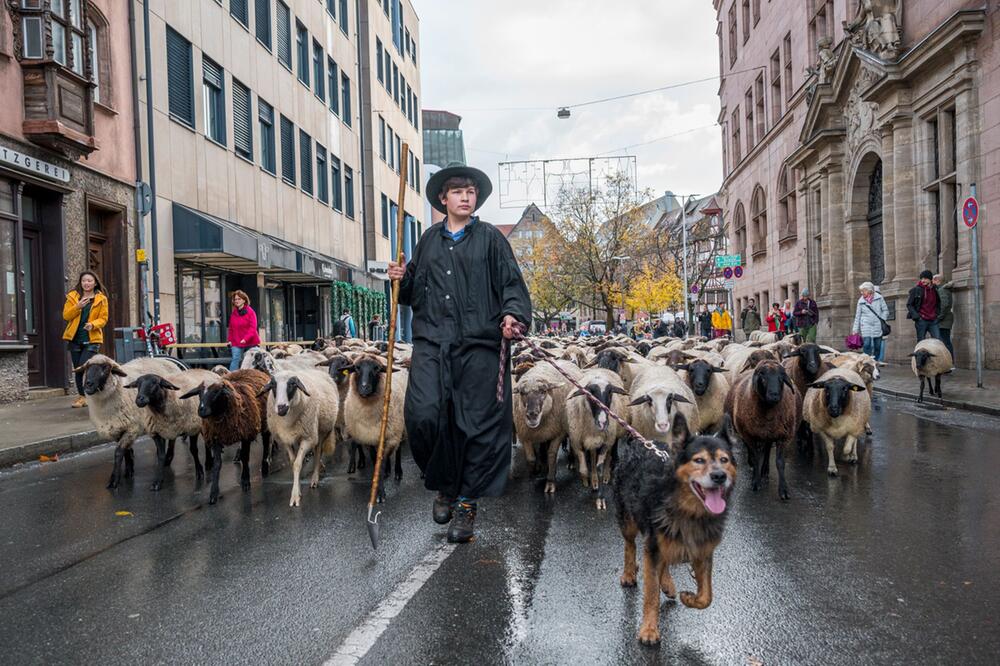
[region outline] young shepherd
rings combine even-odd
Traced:
[[[327,373],[317,370],[285,370],[276,373],[264,387],[262,393],[267,395],[267,421],[272,437],[284,447],[293,469],[293,481],[289,506],[296,507],[300,505],[300,474],[305,456],[316,447],[310,488],[318,487],[323,453],[333,454],[336,446],[336,426],[339,408],[337,388]]]

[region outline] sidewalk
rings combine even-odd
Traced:
[[[976,387],[976,370],[957,369],[941,378],[943,401],[931,396],[925,387],[924,401],[945,406],[981,413],[1000,416],[1000,370],[983,370],[983,389]],[[919,395],[920,381],[913,373],[910,365],[897,365],[893,364],[880,369],[881,377],[874,385],[874,391],[902,398],[916,400]]]
[[[41,455],[53,455],[83,449],[98,443],[99,439],[89,420],[87,409],[71,409],[70,406],[76,395],[30,401],[0,406],[0,469],[17,463],[35,460]]]

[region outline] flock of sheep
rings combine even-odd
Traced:
[[[669,338],[637,342],[620,335],[582,340],[540,339],[515,344],[512,354],[515,433],[531,471],[546,474],[545,493],[555,493],[558,452],[568,446],[570,464],[594,494],[597,509],[606,509],[605,490],[613,474],[614,446],[626,434],[623,427],[590,401],[550,364],[550,360],[647,439],[671,443],[674,415],[681,413],[694,432],[715,432],[727,415],[746,447],[755,491],[769,476],[771,448],[775,450],[779,498],[788,499],[783,460],[793,440],[807,446],[814,435],[826,447],[829,475],[836,476],[835,443],[843,440],[841,456],[846,463],[858,462],[857,441],[870,432],[872,382],[879,377],[878,363],[868,355],[805,343],[794,335],[783,338],[756,333],[744,344],[727,339]],[[392,383],[382,478],[391,473],[394,456],[396,481],[402,479],[401,448],[406,435],[403,414],[411,346],[397,343],[394,368],[387,368],[385,344],[338,338],[334,343],[319,339],[307,349],[292,343],[269,352],[258,347],[247,351],[239,371],[183,369],[167,358],[141,358],[121,365],[99,354],[75,371],[83,373],[90,418],[99,435],[117,443],[109,489],[134,473],[133,442],[148,433],[156,444],[157,466],[151,489],[160,490],[178,438],[186,437],[198,480],[211,475],[209,503],[217,502],[223,448],[238,443],[242,489],[250,490],[250,445],[262,442],[261,475],[269,475],[273,442],[284,449],[293,473],[290,507],[301,505],[300,473],[308,455],[313,457],[310,486],[316,488],[326,457],[342,442],[351,443],[348,473],[364,466],[365,452],[377,447],[386,376]],[[913,372],[924,382],[940,397],[940,377],[951,368],[952,358],[940,340],[924,340],[911,353]],[[204,467],[199,457],[198,439],[203,440]],[[380,484],[379,501],[384,500],[384,484]]]
[[[841,459],[850,464],[858,462],[857,441],[872,432],[869,425],[873,381],[879,378],[879,364],[869,355],[805,343],[796,334],[778,340],[776,334],[754,333],[745,344],[726,339],[670,338],[636,342],[622,335],[584,340],[540,339],[532,341],[540,352],[521,342],[514,350],[514,426],[528,463],[537,473],[546,473],[545,493],[555,493],[557,452],[568,443],[570,463],[593,492],[598,510],[606,508],[604,490],[610,479],[614,447],[625,432],[541,357],[548,356],[569,376],[628,422],[642,437],[671,444],[673,417],[680,412],[695,432],[716,432],[727,415],[745,445],[752,474],[752,488],[756,491],[769,476],[771,448],[775,450],[779,498],[789,498],[784,472],[784,458],[792,441],[808,447],[814,435],[826,447],[829,475],[837,475],[835,444],[842,439]],[[933,378],[940,398],[940,376],[951,368],[951,356],[939,340],[926,340],[918,344],[912,359],[913,372],[924,381]]]

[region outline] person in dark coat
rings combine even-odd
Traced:
[[[663,338],[671,335],[671,327],[665,320],[660,319],[653,330],[653,338]],[[683,336],[675,336],[679,338]]]
[[[941,339],[938,321],[941,302],[936,286],[932,282],[933,275],[930,270],[925,270],[920,273],[918,283],[908,292],[907,309],[907,318],[914,321],[916,330],[916,338],[918,342],[922,340],[929,334],[934,338]]]
[[[399,302],[412,308],[413,347],[404,416],[410,449],[425,478],[425,488],[439,492],[433,504],[433,519],[441,525],[449,522],[448,541],[462,543],[472,540],[478,498],[502,495],[509,475],[512,449],[512,405],[509,361],[504,373],[503,402],[498,405],[496,393],[501,344],[515,335],[517,324],[531,324],[530,295],[508,241],[498,229],[472,215],[487,198],[493,188],[485,172],[455,164],[436,173],[427,184],[426,195],[433,207],[446,214],[445,220],[432,226],[421,237],[408,264],[389,263],[389,279],[400,279]]]
[[[951,330],[954,322],[952,282],[943,283],[943,277],[940,273],[933,277],[932,282],[936,289],[938,294],[940,303],[938,321],[939,332],[941,341],[945,344],[954,359],[955,355],[951,335]]]
[[[701,304],[701,310],[697,316],[700,328],[701,336],[708,338],[712,338],[712,313],[709,312],[707,304]]]
[[[687,327],[686,323],[683,319],[678,317],[674,320],[672,328],[674,337],[681,338],[685,338],[687,331]]]

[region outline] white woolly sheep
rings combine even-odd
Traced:
[[[826,372],[816,381],[809,384],[803,404],[803,417],[809,424],[814,434],[818,435],[825,445],[828,457],[828,475],[837,476],[834,448],[836,439],[844,438],[843,455],[846,461],[853,464],[857,463],[857,442],[864,434],[871,412],[871,401],[861,376],[851,370],[836,368]]]
[[[694,393],[675,370],[665,366],[654,365],[645,368],[636,376],[630,391],[630,424],[644,437],[651,440],[665,441],[672,446],[680,443],[671,441],[672,422],[674,415],[678,411],[684,414],[687,422],[692,425],[700,422],[700,415]]]
[[[313,469],[310,488],[318,487],[323,454],[334,454],[336,445],[336,426],[339,408],[339,399],[337,387],[327,373],[316,369],[308,370],[282,370],[275,374],[262,390],[268,394],[267,403],[268,426],[274,440],[283,445],[293,470],[292,488],[289,506],[296,507],[300,505],[300,473],[306,455],[315,448]]]
[[[576,390],[567,398],[566,411],[570,449],[577,457],[579,474],[584,485],[588,485],[588,469],[587,458],[589,454],[589,485],[596,494],[596,505],[599,510],[607,509],[602,485],[610,482],[610,461],[608,457],[617,439],[625,434],[622,426],[596,405],[582,391]],[[583,372],[579,383],[602,404],[620,416],[626,417],[628,401],[626,392],[618,375],[606,369],[594,368]]]
[[[537,474],[540,469],[540,462],[536,456],[536,445],[547,446],[546,455],[548,464],[547,477],[544,492],[550,494],[555,492],[556,465],[559,447],[568,433],[568,424],[566,414],[566,401],[569,394],[570,386],[563,376],[546,362],[538,362],[518,380],[511,392],[517,397],[513,402],[513,420],[516,436],[523,446],[527,462]],[[577,381],[582,372],[570,361],[555,361],[563,370]]]
[[[118,486],[123,474],[131,479],[134,472],[134,455],[131,448],[136,439],[145,433],[145,423],[135,402],[135,390],[123,388],[128,383],[145,374],[167,375],[176,372],[178,367],[174,362],[160,358],[139,358],[121,365],[104,355],[98,354],[73,371],[84,374],[84,393],[87,397],[88,415],[96,431],[103,439],[116,442],[114,467],[107,487],[112,489]]]
[[[918,403],[923,401],[925,379],[932,396],[942,397],[941,386],[941,376],[951,371],[953,364],[953,357],[942,341],[934,338],[928,338],[917,343],[914,352],[910,354],[912,371],[920,380],[920,389]],[[932,378],[934,382],[934,387],[930,387]]]

